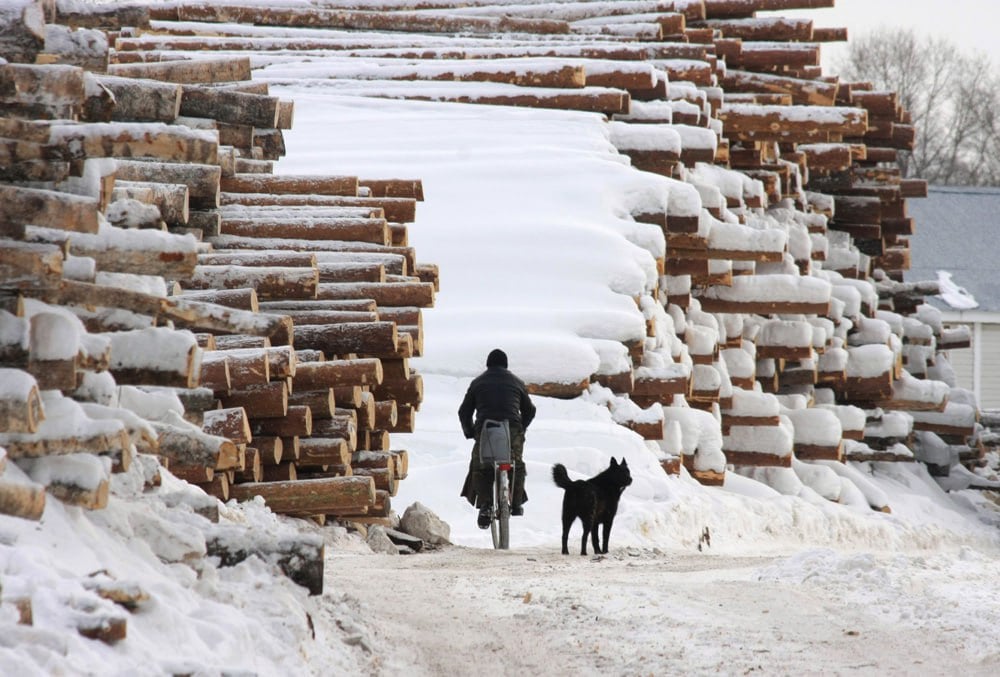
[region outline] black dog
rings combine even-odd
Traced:
[[[607,553],[609,537],[613,521],[617,512],[620,497],[626,487],[633,482],[625,458],[620,464],[612,457],[609,467],[594,477],[586,480],[570,481],[564,464],[555,464],[552,473],[555,484],[565,490],[562,509],[562,554],[568,554],[568,539],[569,531],[575,519],[579,517],[583,526],[583,534],[581,544],[581,555],[587,555],[587,543],[588,533],[592,538],[592,543],[595,554]],[[599,546],[598,525],[603,526],[603,549]]]

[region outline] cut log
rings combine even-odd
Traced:
[[[398,404],[408,404],[418,409],[423,397],[423,382],[421,374],[411,374],[410,378],[404,381],[384,382],[372,387],[371,391],[377,400],[396,400]],[[581,391],[577,390],[577,394]]]
[[[118,159],[116,177],[126,181],[149,182],[160,184],[186,185],[188,189],[188,203],[190,208],[201,209],[211,209],[219,206],[219,189],[221,177],[221,168],[217,165],[130,160]]]
[[[297,298],[302,299],[315,298],[319,282],[319,277],[317,269],[303,268],[223,266],[211,266],[197,265],[190,278],[183,282],[185,289],[205,290],[253,288],[259,298],[292,299]]]
[[[297,175],[238,174],[231,177],[224,177],[221,182],[223,191],[230,193],[300,194],[358,196],[358,177]]]
[[[352,195],[321,195],[305,193],[299,194],[286,194],[223,192],[220,196],[221,205],[271,206],[360,207],[382,208],[382,217],[392,223],[412,223],[415,219],[416,200],[412,198],[388,197],[356,197]]]
[[[236,446],[231,440],[208,434],[196,429],[167,423],[153,422],[152,424],[159,436],[159,455],[186,465],[196,465],[215,468],[227,458],[235,458],[238,452]]]
[[[58,284],[63,276],[64,257],[61,248],[55,245],[29,243],[3,239],[0,243],[0,279],[3,287],[8,289],[17,288],[25,290],[36,287],[49,288]]]
[[[302,267],[311,268],[317,265],[315,253],[308,252],[268,251],[245,252],[241,251],[231,251],[229,252],[214,252],[199,254],[198,263],[202,265],[232,265],[256,267]]]
[[[208,411],[204,412],[204,419],[202,427],[203,431],[211,435],[227,438],[238,445],[245,445],[251,442],[252,438],[249,421],[246,410],[241,407],[235,407]]]
[[[40,520],[44,511],[45,503],[45,488],[41,485],[29,482],[16,482],[0,477],[0,514],[8,515],[36,521]]]
[[[244,219],[224,217],[221,226],[221,234],[243,237],[270,238],[291,238],[309,240],[323,240],[364,242],[388,246],[392,242],[386,220],[378,218],[330,218],[293,215],[287,212],[283,217],[265,217],[250,219]]]
[[[98,201],[94,198],[49,190],[43,190],[6,185],[0,185],[0,235],[17,238],[24,238],[26,224],[82,233],[96,233],[98,229]]]
[[[394,307],[403,306],[432,307],[434,302],[434,284],[416,281],[404,283],[322,283],[318,286],[316,298],[322,300],[361,299],[374,299],[379,306]]]
[[[395,353],[398,347],[398,341],[396,324],[392,322],[373,322],[369,323],[349,323],[329,325],[314,325],[294,326],[294,344],[300,348],[322,350],[326,356],[353,354],[378,355]]]
[[[336,407],[334,391],[333,388],[327,388],[323,390],[314,390],[304,391],[296,390],[289,395],[289,404],[293,406],[307,406],[311,411],[313,419],[321,419],[330,418],[334,415]]]
[[[130,199],[155,206],[159,210],[161,218],[169,225],[183,225],[188,224],[190,219],[189,202],[189,190],[188,185],[155,183],[144,181],[127,181],[123,180],[117,181],[111,197],[114,201]]]
[[[251,424],[252,434],[257,435],[287,437],[294,436],[307,437],[312,434],[313,426],[311,411],[308,406],[289,406],[286,415],[281,418],[263,418],[253,420]]]
[[[0,11],[0,19],[2,26],[0,33],[0,51],[8,61],[33,64],[45,45],[45,29],[46,19],[43,2],[38,1],[10,3]]]
[[[353,452],[358,446],[358,429],[356,416],[342,415],[335,414],[331,419],[320,419],[316,421],[312,431],[317,437],[336,438],[341,438],[345,440],[349,449]]]
[[[334,437],[312,437],[300,440],[300,454],[297,462],[300,467],[311,468],[333,465],[350,465],[352,456],[347,439]]]
[[[242,350],[218,350],[210,352],[205,352],[202,361],[203,369],[208,365],[223,361],[228,362],[228,369],[232,389],[241,390],[256,385],[266,384],[271,380],[270,365],[267,349],[244,349]]]
[[[358,385],[374,385],[380,383],[383,378],[382,364],[380,360],[375,358],[362,358],[349,360],[332,360],[321,362],[314,362],[299,364],[293,379],[294,388],[298,391],[312,391],[327,388],[339,388]]]
[[[37,381],[26,372],[16,369],[0,368],[0,383],[5,384],[0,394],[0,432],[19,433],[33,433],[37,431],[39,423],[44,419],[44,414]]]
[[[257,448],[260,461],[262,465],[273,465],[281,462],[284,460],[291,460],[292,455],[290,454],[288,459],[284,459],[283,446],[282,438],[277,436],[255,436],[253,440],[254,447]]]
[[[230,5],[181,5],[177,8],[178,20],[228,23],[232,22],[271,26],[353,29],[357,30],[492,34],[506,32],[549,34],[570,32],[567,22],[543,19],[525,19],[509,16],[497,17],[456,14],[429,14],[412,11],[395,11],[390,13],[373,11],[351,11],[294,7],[282,8]]]
[[[272,511],[283,514],[301,515],[324,514],[347,510],[358,510],[369,507],[375,500],[375,492],[374,481],[369,477],[342,477],[338,478],[303,480],[292,482],[253,483],[234,485],[231,489],[231,496],[239,501],[249,500],[255,496],[261,496]]]
[[[165,125],[157,123],[119,123],[112,125],[91,123],[87,124],[54,124],[51,129],[50,146],[50,159],[77,160],[108,157],[147,157],[165,161],[218,164],[218,141],[214,134],[175,125]]]
[[[231,391],[221,396],[222,405],[227,408],[240,407],[245,409],[249,417],[253,419],[264,418],[280,418],[286,416],[288,412],[289,402],[288,388],[285,381],[281,380]]]
[[[160,81],[108,76],[98,76],[96,81],[114,95],[114,105],[111,112],[111,119],[116,121],[131,122],[158,122],[171,123],[175,121],[180,112],[181,89],[180,85]]]
[[[193,85],[185,85],[182,90],[182,96],[180,106],[180,115],[208,118],[223,122],[265,128],[273,128],[277,126],[279,101],[276,97],[258,95],[231,90]]]
[[[247,80],[251,80],[251,68],[250,59],[245,57],[236,58],[185,60],[168,61],[153,63],[111,64],[108,69],[108,74],[124,77],[149,79],[180,84],[206,84]]]

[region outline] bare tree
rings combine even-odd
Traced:
[[[899,162],[905,176],[919,176],[935,184],[968,185],[1000,185],[1000,113],[996,112],[1000,82],[988,57],[981,53],[965,53],[953,43],[943,38],[918,35],[911,29],[882,27],[850,42],[848,53],[839,66],[841,77],[847,81],[871,81],[876,88],[896,91],[903,107],[910,113],[917,135],[914,151],[900,153]]]

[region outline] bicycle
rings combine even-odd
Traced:
[[[494,549],[509,550],[509,525],[511,514],[511,479],[515,465],[512,455],[508,422],[489,419],[484,421],[479,445],[481,462],[485,464],[492,463],[494,469],[493,494],[493,503],[490,527]]]

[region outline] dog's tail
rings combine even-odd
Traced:
[[[567,489],[574,483],[570,479],[564,464],[558,463],[553,466],[552,473],[553,480],[556,485],[563,489]]]

